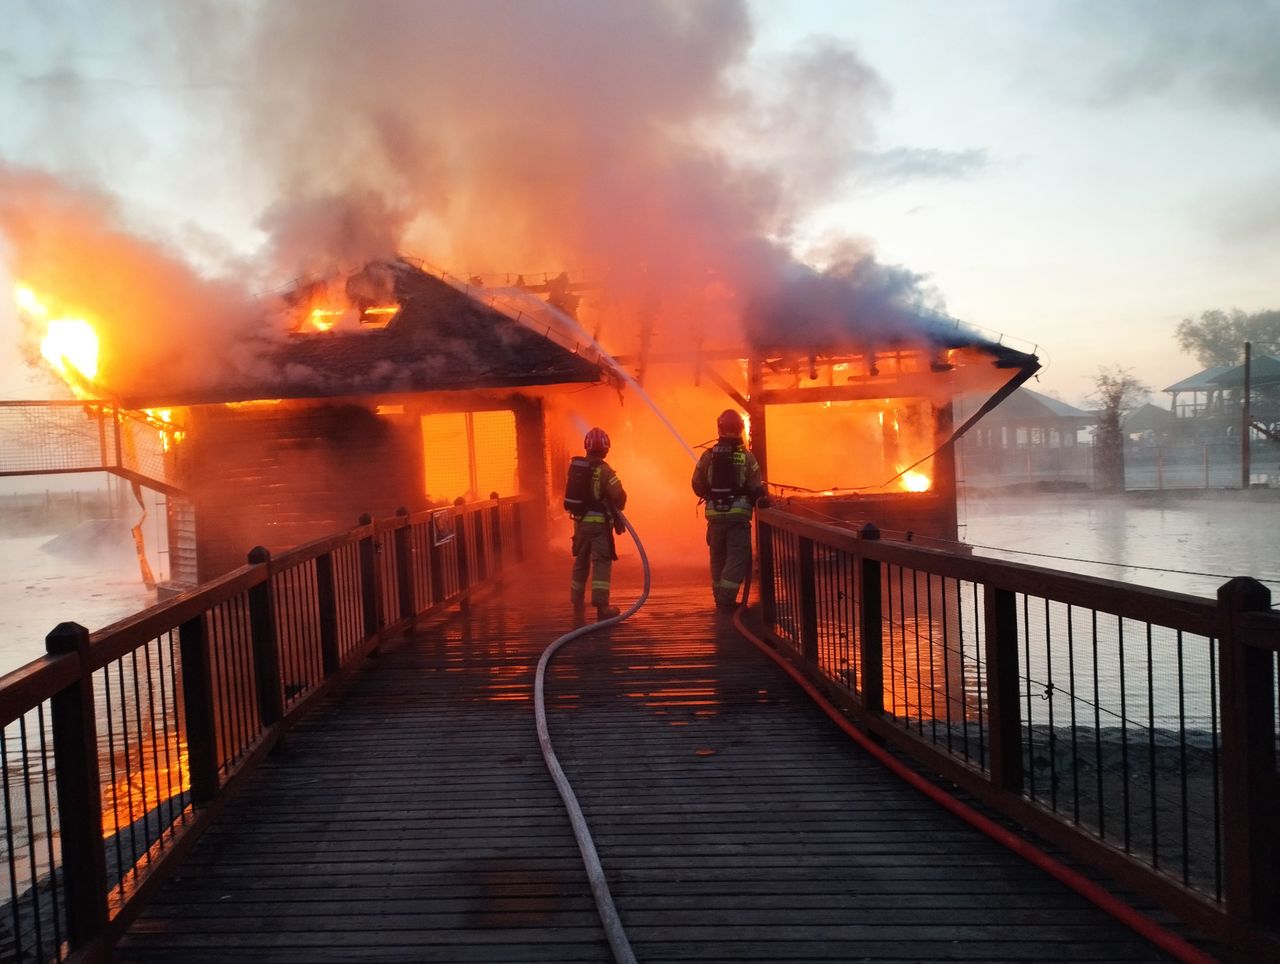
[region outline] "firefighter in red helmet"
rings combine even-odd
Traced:
[[[731,409],[723,412],[717,420],[718,441],[700,456],[692,478],[693,492],[704,502],[711,570],[712,591],[717,608],[727,610],[737,608],[737,598],[751,566],[751,525],[753,506],[764,503],[766,493],[759,462],[744,444],[745,423],[737,411]]]
[[[585,593],[588,577],[591,581],[591,604],[595,606],[598,619],[602,620],[619,615],[619,609],[610,605],[611,567],[617,557],[613,538],[615,530],[622,531],[618,514],[625,506],[627,497],[617,473],[604,460],[611,447],[609,437],[601,428],[591,428],[584,438],[585,455],[571,459],[567,477],[564,504],[574,521],[572,544],[573,563],[571,575],[570,597],[576,622],[582,623],[585,611]]]

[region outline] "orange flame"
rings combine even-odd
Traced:
[[[360,310],[353,308],[313,307],[306,316],[306,320],[299,325],[297,330],[303,332],[327,332],[332,330],[345,319],[355,319],[361,329],[374,329],[385,328],[401,310],[400,304],[372,305]]]
[[[92,325],[82,317],[50,317],[53,313],[34,291],[26,285],[17,284],[14,291],[15,302],[21,316],[30,323],[43,324],[45,333],[41,343],[41,355],[78,396],[84,397],[90,395],[89,386],[98,375],[99,339]]]
[[[186,432],[174,420],[172,409],[142,409],[144,414],[151,425],[156,428],[161,442],[162,451],[167,452],[174,446],[182,442],[186,436]]]
[[[910,492],[925,492],[929,490],[931,486],[931,478],[923,473],[912,471],[906,471],[902,476],[900,481],[903,489]]]
[[[308,323],[314,331],[324,332],[331,330],[342,316],[343,311],[331,309],[315,308],[310,313],[308,317]]]

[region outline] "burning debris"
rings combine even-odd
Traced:
[[[386,328],[399,313],[401,306],[396,299],[394,270],[386,262],[375,262],[343,279],[320,279],[298,283],[282,296],[287,316],[286,329],[294,333],[304,333]]]

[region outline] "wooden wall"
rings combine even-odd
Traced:
[[[260,544],[275,552],[354,526],[363,512],[379,517],[393,514],[401,506],[413,511],[423,507],[421,439],[416,420],[379,418],[370,407],[353,404],[284,403],[268,407],[241,409],[211,406],[194,411],[184,456],[187,487],[195,510],[199,578],[208,579],[243,564],[250,549]]]
[[[414,513],[426,508],[421,415],[436,412],[505,409],[515,411],[520,494],[546,500],[547,486],[543,409],[539,399],[508,393],[441,393],[396,400],[397,415],[376,415],[377,400],[290,401],[249,407],[207,406],[190,410],[188,437],[183,444],[180,472],[194,512],[197,573],[204,581],[244,564],[249,550],[258,544],[276,552],[355,526],[363,513],[385,518],[403,507]],[[545,520],[531,512],[525,541],[531,549],[545,539]]]

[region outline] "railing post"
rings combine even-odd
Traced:
[[[375,532],[359,541],[359,557],[361,576],[361,589],[364,637],[368,639],[378,636],[380,631],[379,608],[380,593],[378,568],[376,562]],[[369,526],[373,524],[372,516],[366,513],[359,517],[359,526]]]
[[[468,526],[465,514],[460,510],[465,504],[460,496],[455,502],[455,507],[460,508],[455,517],[454,528],[454,536],[460,594],[459,609],[464,613],[470,610],[469,590],[471,582],[469,551],[467,535]]]
[[[415,616],[414,587],[412,579],[410,527],[408,521],[409,513],[406,507],[396,509],[396,518],[404,520],[403,524],[395,530],[393,539],[396,557],[395,561],[397,577],[400,618],[412,622]]]
[[[776,604],[774,578],[774,556],[772,536],[773,530],[771,526],[757,518],[757,552],[760,573],[758,593],[760,598],[762,623],[766,627],[773,630],[776,626]]]
[[[499,495],[496,491],[490,493],[490,498],[494,503],[489,510],[489,529],[493,555],[493,573],[500,573],[504,567],[503,537],[504,533],[501,525],[500,506],[498,502]]]
[[[444,574],[445,556],[442,547],[444,543],[440,529],[439,521],[448,510],[441,510],[432,513],[430,525],[429,565],[430,569],[431,606],[438,606],[446,595],[446,591]]]
[[[263,565],[267,571],[263,582],[251,588],[248,592],[254,664],[260,717],[264,730],[278,723],[283,718],[283,698],[279,655],[270,567],[270,553],[265,547],[257,546],[248,555],[248,563],[255,565]]]
[[[523,563],[526,558],[525,533],[526,508],[529,503],[518,501],[512,504],[512,522],[516,561]]]
[[[800,601],[800,634],[801,650],[805,659],[816,663],[818,659],[818,629],[815,568],[815,547],[812,539],[801,537],[798,541],[798,557]]]
[[[57,625],[46,637],[46,651],[53,655],[78,654],[81,674],[75,683],[51,697],[51,706],[59,828],[66,892],[69,939],[72,948],[82,947],[100,935],[107,922],[106,877],[96,719],[92,675],[88,672],[89,634],[86,628],[70,621]]]
[[[1275,821],[1279,806],[1275,741],[1274,652],[1246,644],[1240,625],[1242,614],[1269,611],[1272,593],[1256,579],[1239,576],[1218,589],[1220,676],[1222,719],[1224,874],[1227,911],[1232,927],[1234,949],[1245,958],[1251,932],[1265,925],[1274,926],[1280,901],[1276,862],[1280,855]]]
[[[987,585],[984,594],[984,624],[990,764],[989,769],[992,784],[1001,789],[1020,794],[1023,784],[1019,690],[1018,635],[1016,597],[1012,591],[994,588]]]
[[[338,644],[337,619],[337,598],[332,553],[328,552],[316,558],[317,599],[319,615],[319,629],[323,671],[326,678],[331,677],[339,671],[341,662]]]
[[[864,711],[873,715],[882,715],[884,706],[882,586],[882,567],[879,561],[859,554],[860,570],[859,586],[860,596],[860,615],[859,626],[862,687],[861,696]],[[880,539],[880,530],[873,523],[866,523],[858,534],[861,540],[875,541]]]
[[[213,705],[213,682],[204,614],[200,614],[179,626],[179,642],[182,663],[183,696],[192,802],[197,805],[205,805],[215,798],[219,785],[216,734]]]
[[[475,558],[471,577],[479,581],[483,581],[491,575],[489,564],[490,560],[489,556],[487,514],[484,509],[479,509],[471,515],[471,521],[475,527]]]

